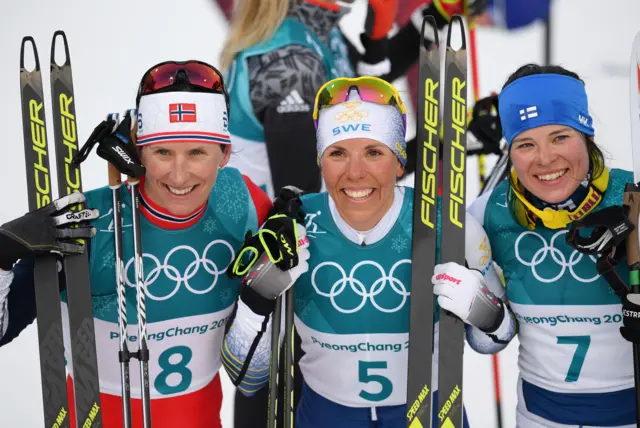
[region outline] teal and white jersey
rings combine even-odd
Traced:
[[[413,188],[395,187],[393,205],[372,230],[365,232],[356,231],[341,218],[333,201],[327,193],[304,195],[302,208],[306,214],[305,226],[309,244],[309,270],[294,283],[296,332],[300,335],[303,352],[300,365],[305,381],[312,390],[335,403],[356,408],[369,408],[406,404],[406,396],[412,251]],[[223,361],[228,373],[243,394],[251,396],[269,381],[269,356],[271,348],[271,322],[269,315],[256,313],[240,298],[235,319],[228,332],[223,349]],[[502,287],[495,273],[485,239],[474,241],[473,249],[481,253],[469,263],[487,277],[495,277],[499,296]],[[436,302],[434,336],[415,340],[434,340],[432,391],[437,390],[439,316]],[[492,339],[480,331],[467,329],[467,338],[473,333],[474,345],[485,350],[496,349]],[[514,324],[505,322],[504,330]],[[423,279],[430,285],[430,278]]]
[[[152,399],[169,399],[190,396],[190,401],[204,405],[211,400],[206,391],[220,368],[220,348],[227,322],[238,294],[238,282],[227,277],[226,270],[241,245],[248,229],[256,230],[258,226],[256,208],[244,179],[236,169],[224,168],[219,171],[216,183],[201,218],[190,227],[177,230],[169,230],[159,227],[144,216],[140,215],[147,311],[150,383]],[[90,241],[90,268],[100,384],[102,394],[120,395],[120,365],[118,361],[119,331],[117,320],[117,302],[111,189],[105,187],[86,193],[87,205],[100,211],[101,217],[93,222],[98,234]],[[127,288],[126,297],[130,349],[137,349],[137,320],[131,208],[131,198],[128,190],[124,185],[120,190],[123,223],[124,273]],[[138,364],[131,364],[131,392],[133,397],[139,398]]]
[[[304,353],[299,363],[306,383],[316,392],[332,401],[351,407],[367,407],[397,405],[406,403],[406,392],[410,294],[412,213],[413,189],[396,189],[396,220],[388,226],[388,231],[378,240],[371,244],[360,245],[344,236],[344,222],[331,210],[329,194],[325,193],[304,196],[303,209],[307,214],[306,225],[310,246],[309,270],[295,283],[295,320]]]
[[[507,181],[496,187],[488,199],[483,218],[484,227],[489,237],[493,258],[503,270],[508,301],[519,323],[519,369],[523,380],[546,390],[561,393],[603,393],[632,388],[634,384],[631,345],[622,338],[619,332],[621,324],[621,306],[619,298],[613,294],[606,280],[596,272],[595,257],[581,254],[568,245],[565,240],[568,229],[553,230],[540,226],[533,230],[526,230],[513,219],[506,202]],[[631,173],[613,168],[603,200],[596,209],[622,204],[623,189],[626,183],[632,181]],[[616,267],[621,278],[628,278],[628,271],[624,262]]]
[[[237,168],[247,175],[259,186],[266,190],[268,194],[273,195],[271,175],[266,148],[263,125],[255,115],[250,94],[250,77],[247,62],[249,58],[272,52],[287,46],[298,45],[309,49],[321,59],[328,80],[338,77],[352,77],[354,72],[348,57],[348,51],[344,38],[336,24],[328,33],[328,43],[324,43],[315,33],[296,18],[289,16],[284,20],[271,39],[263,43],[253,46],[238,53],[230,68],[226,81],[230,97],[230,115],[229,126],[234,152],[229,165]],[[265,76],[265,79],[274,77]]]

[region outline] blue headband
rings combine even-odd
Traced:
[[[584,84],[575,78],[558,74],[536,74],[517,79],[506,87],[499,95],[499,114],[504,136],[510,146],[515,137],[526,130],[552,124],[569,126],[587,135],[594,136],[593,121],[588,112],[588,101]]]

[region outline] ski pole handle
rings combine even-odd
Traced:
[[[119,170],[118,170],[116,166],[109,162],[108,163],[108,184],[111,189],[116,189],[120,187],[122,182],[121,179],[121,174]],[[110,113],[106,119],[108,123],[110,121],[115,122],[114,129],[117,125],[119,121],[119,113]]]
[[[138,129],[138,123],[136,111],[135,109],[130,109],[126,111],[125,116],[130,115],[132,119],[131,122],[131,129],[130,131],[131,141],[135,151],[137,148],[137,134],[136,130]],[[141,178],[137,177],[128,176],[128,182],[131,184],[139,184]]]
[[[108,183],[111,189],[119,188],[120,187],[122,182],[121,179],[121,175],[119,171],[114,165],[110,164],[108,164]]]
[[[637,274],[640,272],[640,245],[638,227],[640,212],[640,184],[628,183],[625,188],[624,195],[624,205],[629,206],[629,217],[635,228],[627,238],[626,244],[627,254],[627,262],[630,270],[631,278],[631,285],[632,292],[636,293],[640,292],[640,275]]]

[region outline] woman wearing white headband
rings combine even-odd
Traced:
[[[606,168],[602,153],[594,141],[594,131],[584,84],[576,74],[558,66],[539,66],[530,64],[520,68],[510,76],[499,96],[499,115],[503,134],[509,145],[510,177],[470,206],[470,214],[483,225],[495,262],[503,270],[508,306],[485,299],[487,284],[477,272],[452,263],[437,266],[433,280],[439,304],[469,324],[491,333],[490,340],[478,334],[469,338],[470,345],[479,352],[494,353],[505,347],[517,329],[520,340],[517,427],[636,427],[636,419],[632,348],[620,334],[619,329],[627,340],[639,342],[640,334],[636,321],[623,318],[620,296],[626,295],[627,287],[619,278],[630,278],[625,259],[609,274],[600,276],[593,256],[581,255],[578,250],[588,252],[589,238],[576,238],[575,229],[586,225],[615,227],[617,221],[626,221],[621,209],[624,186],[633,179],[630,172]],[[478,248],[467,245],[467,261],[479,256]],[[640,307],[623,298],[625,308],[637,311]]]
[[[224,274],[249,230],[256,231],[268,216],[273,204],[259,188],[235,169],[224,167],[229,158],[228,99],[222,77],[214,67],[197,61],[160,63],[147,71],[141,81],[137,101],[137,150],[131,148],[131,126],[135,119],[128,114],[114,132],[115,122],[104,121],[97,129],[108,129],[106,136],[100,137],[98,153],[105,157],[114,149],[129,156],[120,166],[126,174],[140,176],[140,223],[145,274],[151,420],[153,427],[210,428],[221,427],[220,415],[222,392],[218,372],[221,365],[220,345],[236,299],[239,282]],[[84,201],[82,194],[72,200],[66,198],[47,208],[0,227],[0,239],[3,249],[0,256],[0,312],[1,346],[10,342],[35,318],[35,304],[33,296],[33,256],[46,250],[64,253],[82,251],[61,238],[95,235],[88,245],[100,389],[101,426],[115,428],[123,426],[115,270],[111,188],[104,187],[86,193],[86,205],[97,210],[87,211],[83,219],[92,220],[90,226],[70,230],[55,228],[67,221],[53,216],[67,205]],[[122,204],[124,265],[130,350],[137,350],[136,299],[130,194],[125,185],[120,190]],[[131,361],[132,427],[142,427],[140,378],[137,363]],[[69,420],[74,420],[74,408],[70,405]],[[286,224],[287,220],[280,218],[278,225]]]
[[[310,251],[309,270],[295,282],[295,321],[304,353],[300,362],[304,385],[296,416],[296,427],[367,427],[386,428],[404,426],[406,422],[407,343],[409,323],[413,189],[396,185],[405,171],[405,109],[397,91],[388,83],[372,77],[362,77],[355,79],[334,79],[321,88],[316,99],[317,143],[318,159],[328,192],[306,195],[302,199]],[[232,358],[243,363],[228,372],[244,393],[251,394],[266,384],[270,343],[269,311],[259,310],[256,299],[246,299],[241,295],[236,320],[232,325],[225,341],[234,352]]]

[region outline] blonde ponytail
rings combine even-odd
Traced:
[[[220,60],[222,71],[228,70],[236,55],[241,51],[262,42],[269,40],[288,15],[290,0],[235,0],[229,32],[221,53]]]

